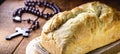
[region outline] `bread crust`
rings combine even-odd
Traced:
[[[40,43],[46,50],[50,52],[50,54],[83,54],[88,53],[88,52],[98,48],[104,46],[113,42],[120,39],[120,12],[115,10],[112,8],[104,4],[97,2],[90,2],[92,3],[87,3],[73,9],[69,11],[65,11],[57,14],[54,16],[48,21],[46,23],[43,27],[43,29],[41,35],[41,39]]]

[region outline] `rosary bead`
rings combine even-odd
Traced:
[[[47,7],[53,10],[52,5],[50,5]]]
[[[31,13],[34,14],[34,10],[32,8]]]
[[[43,4],[41,2],[37,2],[37,5],[40,6]]]
[[[61,11],[60,10],[57,5],[54,4],[54,7],[57,11],[57,13]]]
[[[13,16],[14,18],[17,14],[18,10],[17,10],[13,12]]]
[[[46,6],[47,7],[49,8],[49,5],[51,4],[47,3]]]
[[[28,6],[29,0],[27,0],[24,2],[25,6]]]
[[[21,8],[18,12],[18,16],[20,16],[21,18],[22,13],[20,12],[22,12]]]
[[[32,30],[35,30],[39,28],[40,26],[38,21],[34,21],[34,23],[32,27]]]
[[[23,7],[22,9],[21,7],[20,12],[21,10],[21,14],[25,12]]]
[[[31,10],[33,9],[30,7],[29,6],[28,12],[31,13],[33,12]]]
[[[31,2],[31,6],[33,6],[34,8],[35,4],[34,2],[33,2]]]
[[[28,6],[28,3],[26,2],[24,2],[25,6]]]
[[[39,14],[41,13],[37,12],[37,16],[39,16]]]
[[[57,11],[53,6],[52,8],[55,14],[57,13]]]
[[[31,9],[34,7],[29,7]]]
[[[15,16],[13,20],[15,22],[21,22],[21,18],[19,16]]]
[[[44,14],[44,17],[47,21],[49,18],[49,14],[47,13],[48,14]]]
[[[51,17],[55,14],[49,13],[48,13],[50,18]]]
[[[25,11],[25,8],[21,8],[22,11]]]
[[[24,13],[26,12],[25,9],[25,8],[21,8],[23,14]]]
[[[32,7],[32,9],[36,10],[35,9],[37,8]]]
[[[40,11],[39,16],[39,17],[43,17],[43,15]]]
[[[30,24],[31,20],[29,19],[27,19],[27,23]]]
[[[36,11],[39,12],[39,10],[35,8]]]
[[[33,7],[34,8],[32,8],[35,12],[37,9]]]
[[[35,10],[34,9],[34,14],[37,15],[37,11]]]
[[[31,6],[31,3],[29,1],[28,6]]]
[[[36,22],[36,28],[38,29],[40,27],[39,22]]]
[[[36,23],[36,21],[33,21],[33,25],[37,24]]]
[[[32,30],[36,30],[36,27],[34,26],[32,26]]]
[[[52,6],[49,7],[53,10],[57,10]]]
[[[30,8],[26,7],[25,6],[25,11],[27,11],[28,13],[28,9]]]

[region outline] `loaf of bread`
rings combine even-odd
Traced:
[[[36,39],[35,39],[29,43],[26,50],[26,54],[35,54],[39,53],[38,51],[42,49],[38,49],[39,45],[41,47],[42,45],[42,48],[51,54],[85,54],[91,51],[101,47],[107,45],[120,39],[120,12],[102,3],[98,2],[94,1],[96,2],[92,2],[81,5],[69,11],[65,11],[57,14],[51,18],[51,19],[47,21],[43,27],[43,29],[40,37]],[[38,47],[35,46],[37,45]]]

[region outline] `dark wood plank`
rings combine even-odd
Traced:
[[[0,30],[0,43],[1,41],[0,46],[0,54],[10,54],[15,52],[15,54],[25,54],[25,50],[26,46],[30,40],[38,36],[40,36],[41,28],[36,31],[35,31],[31,33],[29,38],[23,38],[22,36],[18,37],[15,38],[9,41],[5,40],[5,38],[6,36],[11,34],[14,33],[15,29],[15,27],[26,27],[26,25],[28,28],[28,25],[25,24],[27,23],[22,22],[24,23],[16,23],[12,22],[12,15],[13,11],[17,9],[17,8],[24,7],[24,1],[13,1],[7,0],[6,2],[5,0],[5,4],[4,2],[0,7],[0,11],[1,9],[0,14],[0,23],[1,21],[0,25],[1,29]],[[35,19],[38,17],[31,14],[26,13],[24,14],[23,14],[22,18],[25,18],[23,19],[28,18]],[[40,21],[41,27],[42,27],[46,20],[42,19],[38,20]]]
[[[11,54],[14,50],[19,44],[23,38],[24,37],[18,37],[9,41],[7,40],[5,40],[5,38],[6,36],[11,34],[15,32],[15,27],[19,26],[18,25],[18,24],[13,23],[12,20],[12,15],[13,9],[14,11],[17,7],[18,9],[18,5],[20,7],[24,6],[22,3],[24,2],[20,1],[19,0],[19,4],[17,1],[12,2],[14,1],[5,1],[2,5],[1,3],[0,10],[0,54]]]

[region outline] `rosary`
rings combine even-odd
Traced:
[[[10,40],[15,37],[22,35],[24,37],[28,37],[30,33],[31,32],[39,28],[40,27],[38,19],[39,19],[39,16],[40,17],[47,20],[51,18],[49,17],[51,17],[60,12],[60,8],[55,4],[52,2],[48,2],[44,0],[37,1],[33,1],[27,0],[25,2],[25,7],[21,8],[19,8],[15,11],[14,11],[13,15],[14,19],[13,17],[13,22],[20,23],[23,21],[26,21],[29,25],[30,24],[32,25],[28,28],[24,28],[22,29],[18,27],[16,29],[16,33],[13,33],[13,34],[6,37],[6,40]],[[34,20],[29,19],[23,20],[22,19],[21,17],[23,13],[30,13],[36,16],[37,16],[37,18]],[[45,14],[43,13],[46,8],[48,8],[52,10],[54,12],[52,13],[47,13]],[[36,5],[40,7],[44,6],[45,7],[40,13],[39,9],[38,9],[35,7]]]

